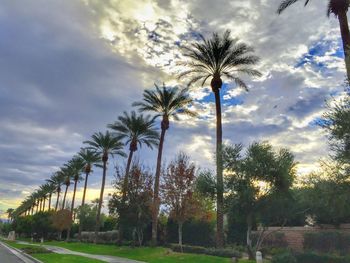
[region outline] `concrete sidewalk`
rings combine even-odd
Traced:
[[[49,250],[55,253],[60,254],[75,255],[99,260],[110,263],[145,263],[145,262],[128,259],[118,257],[114,256],[102,255],[97,255],[79,252],[74,251],[59,247],[55,246],[43,245],[33,244],[26,242],[20,241],[17,243],[21,244],[32,245],[41,246],[48,250]]]
[[[27,255],[24,253],[8,246],[0,241],[0,262],[3,263],[39,263],[42,262],[31,258],[31,256]]]

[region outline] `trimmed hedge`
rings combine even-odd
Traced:
[[[350,234],[335,231],[329,232],[331,231],[323,231],[325,232],[305,233],[304,236],[304,249],[311,250],[323,253],[337,252],[343,255],[350,254]]]
[[[117,242],[118,238],[118,231],[114,231],[98,232],[98,234],[97,243],[104,244],[114,244]],[[92,243],[94,242],[95,234],[94,232],[85,232],[83,231],[81,235],[81,241],[84,242],[88,243]]]
[[[297,261],[293,254],[289,252],[284,252],[286,253],[278,254],[272,257],[271,263],[297,263]]]
[[[230,258],[234,257],[239,258],[241,258],[241,252],[238,251],[233,249],[226,248],[224,249],[208,248],[197,246],[193,246],[183,245],[182,248],[177,244],[171,244],[170,247],[174,252],[181,252],[198,254],[202,254],[214,256]]]

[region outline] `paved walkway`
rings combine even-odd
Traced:
[[[12,249],[0,242],[0,262],[3,263],[34,263],[34,261],[30,260],[31,259],[25,257],[19,252],[13,249]]]
[[[93,259],[95,259],[110,263],[145,263],[145,262],[128,259],[118,257],[114,256],[102,255],[95,255],[86,253],[78,252],[55,246],[41,245],[33,244],[26,242],[19,241],[18,243],[21,244],[34,245],[41,246],[55,253],[60,254],[65,254],[81,256]]]

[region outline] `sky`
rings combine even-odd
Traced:
[[[252,46],[261,60],[257,67],[263,74],[260,78],[241,77],[249,84],[249,93],[238,88],[232,83],[226,80],[222,90],[223,138],[226,143],[242,143],[246,146],[253,141],[269,141],[276,149],[287,147],[295,154],[299,176],[318,169],[318,161],[329,154],[326,135],[322,129],[315,124],[325,110],[325,101],[343,96],[345,72],[341,42],[337,19],[332,16],[328,19],[326,15],[327,1],[313,1],[304,9],[302,0],[278,16],[276,10],[281,0],[188,0],[103,0],[2,0],[0,7],[0,218],[6,217],[4,210],[15,207],[73,156],[94,132],[107,130],[106,125],[114,122],[122,112],[132,110],[131,103],[141,99],[143,90],[153,88],[154,84],[185,87],[187,79],[179,81],[176,76],[181,70],[177,63],[183,60],[181,47],[198,40],[199,33],[209,38],[213,32],[230,30],[233,37]],[[164,160],[169,161],[180,151],[186,152],[201,169],[214,168],[215,134],[215,106],[209,86],[193,85],[189,91],[195,103],[190,107],[198,112],[198,118],[184,118],[171,122],[165,143]],[[98,197],[101,181],[101,169],[96,168],[90,177],[87,201]],[[156,151],[143,148],[136,154],[140,161],[151,169],[156,167]],[[112,185],[115,165],[126,164],[123,158],[110,159],[106,189],[105,202],[113,190]],[[78,204],[82,194],[82,182],[78,190]]]

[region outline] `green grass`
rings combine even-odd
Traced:
[[[45,263],[63,263],[67,262],[72,263],[103,263],[104,261],[97,260],[79,256],[73,255],[65,255],[53,253],[49,253],[51,254],[37,254],[31,255],[35,258]]]
[[[72,255],[64,255],[53,253],[41,253],[39,254],[31,254],[31,256],[45,263],[63,263],[67,262],[74,263],[102,263],[103,261],[92,259],[91,259],[84,257]],[[10,246],[18,249],[22,249],[30,247],[34,247],[36,248],[37,246],[26,245],[22,244],[17,244],[16,242],[6,241],[2,241],[5,243]]]
[[[80,243],[52,242],[48,242],[44,244],[59,246],[65,248],[75,251],[93,254],[104,255],[108,255],[121,257],[143,261],[151,263],[179,263],[183,262],[190,263],[198,262],[205,263],[229,263],[231,259],[226,258],[204,255],[193,254],[183,253],[179,253],[173,252],[169,249],[161,247],[152,248],[150,247],[133,248],[127,247],[121,247],[113,245],[107,245]],[[240,263],[250,263],[255,261],[240,260]]]
[[[204,263],[229,263],[231,259],[226,258],[204,255],[172,252],[170,249],[159,247],[154,248],[150,247],[133,248],[129,247],[123,247],[112,245],[108,245],[81,243],[74,242],[70,243],[53,241],[55,242],[45,242],[46,245],[57,246],[65,248],[74,251],[98,255],[106,255],[115,256],[132,259],[143,261],[150,263],[195,263],[199,262]],[[76,256],[50,253],[51,254],[34,254],[32,256],[44,262],[56,263],[59,262],[70,262],[75,263],[84,262],[88,263],[103,262]],[[8,244],[19,249],[30,246],[7,241]],[[253,263],[256,261],[240,260],[239,263]]]

